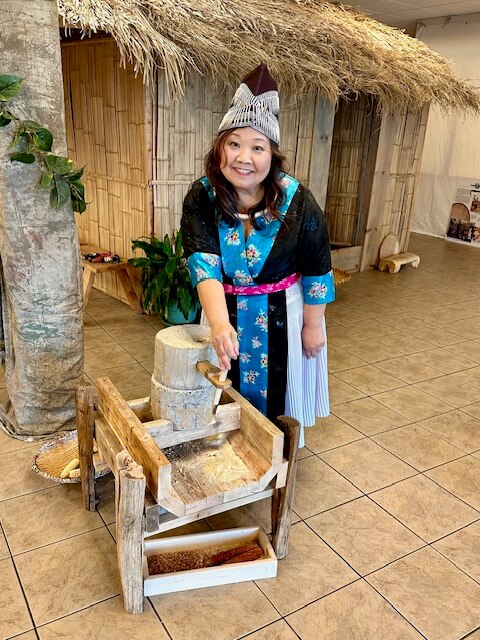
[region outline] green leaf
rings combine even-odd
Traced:
[[[18,93],[22,85],[23,79],[17,76],[13,75],[0,75],[0,101],[8,101],[15,97]]]
[[[51,132],[47,129],[41,126],[33,135],[33,141],[35,145],[39,150],[46,151],[51,151],[52,146],[53,142],[53,136]]]
[[[165,271],[167,276],[171,281],[173,278],[173,276],[176,269],[177,263],[177,262],[176,258],[170,258],[167,262],[165,266]]]
[[[30,120],[23,120],[22,122],[21,120],[21,125],[24,131],[27,132],[36,132],[43,127],[42,126],[42,125],[36,121]]]
[[[55,184],[52,188],[50,194],[50,205],[55,209],[59,209],[70,200],[70,189],[68,183],[63,180],[59,179],[55,180]]]
[[[67,157],[57,156],[53,154],[47,154],[45,157],[45,163],[49,171],[63,176],[71,172],[74,166],[73,161]]]
[[[86,210],[87,206],[86,202],[81,200],[72,199],[72,207],[73,211],[78,213],[82,213]]]
[[[45,172],[42,176],[40,180],[39,185],[41,188],[46,188],[50,187],[53,179],[53,174],[48,172]]]
[[[35,157],[33,154],[21,152],[19,153],[15,153],[10,155],[11,161],[17,161],[23,163],[30,164],[34,162],[35,161]]]
[[[181,228],[176,235],[175,240],[175,253],[177,257],[178,257],[182,256],[183,252],[182,239],[182,233]]]
[[[72,198],[73,197],[78,200],[84,200],[85,196],[85,188],[83,184],[80,180],[73,180],[68,176],[64,176],[64,179],[69,183],[72,194]]]
[[[71,173],[66,176],[71,182],[78,181],[79,181],[81,177],[82,177],[84,172],[85,166],[78,170]]]
[[[11,122],[14,117],[8,110],[4,110],[0,115],[0,127],[6,126],[7,125]]]

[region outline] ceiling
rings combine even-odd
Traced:
[[[480,0],[466,0],[462,1],[442,0],[351,0],[344,3],[351,5],[375,19],[386,24],[408,30],[411,35],[415,35],[416,24],[418,20],[453,16],[480,12]]]

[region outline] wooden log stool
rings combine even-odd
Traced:
[[[90,262],[82,256],[91,253],[105,253],[105,251],[95,246],[91,245],[81,244],[83,276],[83,298],[85,307],[86,307],[95,278],[98,273],[115,272],[118,277],[129,304],[135,312],[142,314],[143,310],[130,277],[128,261],[122,259],[118,262]]]
[[[271,498],[272,543],[279,560],[287,555],[296,471],[296,464],[300,427],[297,420],[281,416],[274,426],[236,391],[218,382],[222,391],[222,401],[227,409],[216,413],[218,424],[215,428],[224,430],[235,446],[241,448],[243,437],[247,457],[251,456],[252,469],[260,467],[259,480],[250,486],[244,485],[209,496],[205,479],[192,473],[182,480],[183,467],[175,467],[175,455],[167,457],[155,437],[162,429],[166,429],[164,440],[179,441],[179,452],[184,445],[183,431],[172,431],[168,419],[152,420],[149,397],[127,402],[107,377],[97,380],[97,398],[92,386],[82,382],[76,388],[77,427],[83,499],[85,508],[92,511],[96,509],[93,459],[93,437],[103,462],[109,465],[115,476],[115,494],[117,555],[123,593],[125,610],[130,613],[142,613],[144,600],[143,547],[145,538],[180,527],[194,521],[266,498]],[[202,366],[202,373],[210,378],[218,377],[219,369]],[[195,494],[182,502],[189,489]],[[194,492],[199,490],[204,492],[202,500]]]
[[[386,236],[382,242],[380,248],[378,270],[383,271],[388,270],[390,274],[398,273],[403,265],[407,264],[411,264],[413,268],[417,268],[420,263],[420,257],[416,254],[407,252],[399,253],[399,241],[397,235],[392,233]]]

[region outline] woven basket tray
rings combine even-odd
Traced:
[[[335,286],[337,286],[343,284],[347,282],[351,279],[351,274],[345,271],[338,268],[333,268],[334,282]]]
[[[33,470],[41,476],[59,483],[79,483],[81,478],[61,478],[60,475],[65,466],[72,460],[79,457],[77,434],[75,430],[58,437],[42,446],[34,457],[32,466]],[[105,465],[99,465],[99,468],[95,470],[95,477],[97,478],[107,474],[111,470]]]

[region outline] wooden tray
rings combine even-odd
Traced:
[[[145,541],[143,566],[144,584],[144,595],[148,596],[252,580],[275,577],[277,573],[277,559],[273,549],[264,531],[258,527],[250,527],[165,538]],[[226,545],[244,544],[255,541],[261,546],[264,553],[263,558],[253,561],[182,571],[149,576],[147,559],[149,555],[178,551],[205,549]]]

